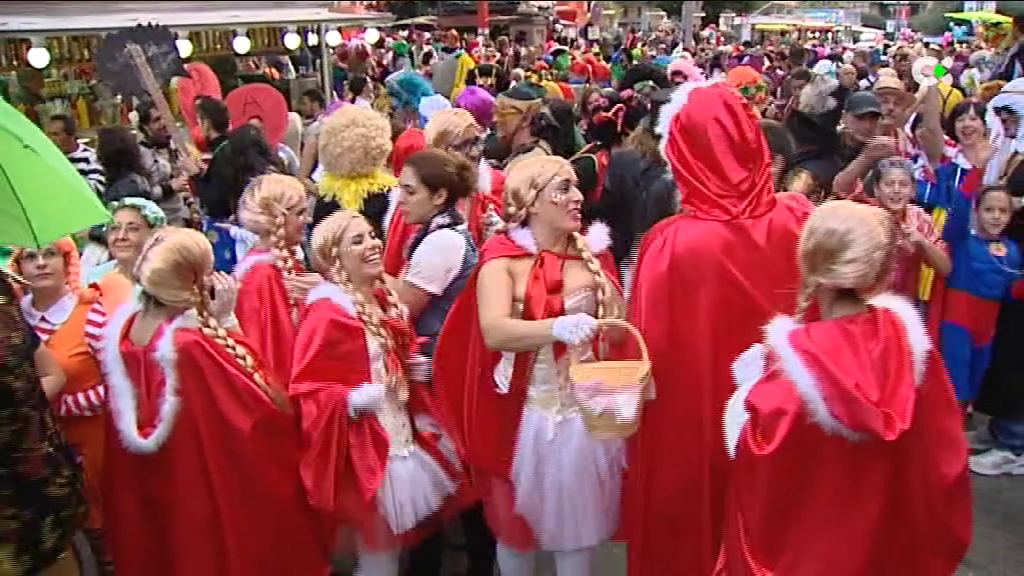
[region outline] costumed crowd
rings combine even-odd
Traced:
[[[556,42],[529,48],[523,38],[465,41],[451,31],[436,48],[422,37],[371,46],[357,37],[338,50],[337,101],[309,90],[297,112],[249,113],[207,86],[182,101],[202,163],[170,137],[175,124],[148,101],[135,106],[136,127],[103,128],[95,151],[78,142],[72,117],[52,117],[42,127],[110,208],[109,224],[40,249],[13,247],[0,294],[0,360],[3,398],[0,574],[168,576],[327,576],[347,556],[360,576],[440,575],[446,548],[461,547],[470,575],[532,576],[539,552],[551,552],[558,576],[588,576],[603,542],[625,541],[630,575],[953,575],[965,555],[973,530],[969,474],[1024,474],[1024,390],[1021,386],[1021,198],[1024,194],[1024,81],[1020,65],[990,66],[991,52],[975,52],[952,83],[915,80],[912,63],[927,54],[961,59],[963,48],[901,43],[869,49],[808,45],[725,45],[712,30],[691,53],[667,36],[629,37],[607,55]]]

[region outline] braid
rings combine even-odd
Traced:
[[[576,248],[588,269],[594,277],[597,285],[598,299],[598,309],[597,314],[598,318],[616,318],[622,315],[620,308],[614,300],[613,290],[603,268],[591,251],[584,237],[578,233],[573,233],[572,238]]]
[[[205,287],[201,284],[198,290],[196,310],[200,323],[199,327],[202,333],[213,340],[230,354],[233,358],[252,378],[257,385],[274,403],[280,409],[290,412],[290,407],[282,394],[268,383],[262,370],[248,349],[233,338],[216,319],[209,315],[204,299]]]
[[[286,280],[285,285],[288,286],[287,279],[294,279],[296,260],[293,247],[288,246],[285,237],[286,216],[283,210],[279,210],[272,227],[271,238],[271,251],[274,258],[275,267],[280,271]],[[293,321],[298,321],[298,316],[299,303],[293,296],[289,300]]]
[[[819,286],[819,282],[814,279],[805,279],[798,296],[795,316],[798,320],[802,320],[807,310],[813,301],[816,292]]]

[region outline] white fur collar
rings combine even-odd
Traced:
[[[825,431],[852,439],[856,439],[860,436],[838,421],[830,411],[814,377],[804,364],[790,342],[790,334],[802,325],[789,316],[779,316],[771,321],[765,328],[765,341],[780,360],[782,368],[798,390],[812,419]],[[910,302],[903,297],[888,293],[871,299],[868,303],[872,306],[889,310],[899,318],[905,329],[904,335],[911,350],[915,383],[919,387],[923,381],[927,367],[927,357],[932,345],[926,328],[918,312]]]
[[[585,236],[586,241],[592,254],[598,255],[608,250],[611,245],[611,234],[608,225],[600,221],[594,221],[590,226]],[[532,254],[537,254],[539,251],[534,237],[529,227],[516,225],[509,228],[508,235],[519,247]]]
[[[254,267],[259,264],[270,263],[274,263],[274,256],[271,252],[265,251],[250,251],[243,260],[237,264],[233,272],[234,277],[238,282],[242,282],[247,273]]]
[[[354,301],[349,293],[340,287],[327,281],[323,281],[308,293],[306,302],[307,306],[324,299],[330,300],[351,315],[355,316],[355,306]]]
[[[127,322],[141,309],[141,305],[137,302],[121,307],[106,327],[104,337],[107,344],[103,351],[103,364],[107,379],[109,401],[114,424],[122,444],[130,453],[151,454],[159,450],[171,433],[181,405],[175,339],[178,329],[196,323],[195,315],[186,313],[173,320],[167,327],[157,343],[153,356],[163,372],[165,383],[159,402],[159,408],[154,430],[150,436],[143,438],[139,432],[136,386],[129,376],[120,351],[120,342]]]
[[[486,160],[481,159],[478,166],[478,170],[477,193],[483,195],[488,195],[491,193],[493,182],[493,176],[491,167]]]

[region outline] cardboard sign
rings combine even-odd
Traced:
[[[188,76],[176,47],[174,34],[167,27],[151,24],[122,30],[105,36],[95,54],[95,60],[100,79],[115,91],[123,96],[132,96],[142,99],[149,98],[148,93],[126,48],[130,44],[137,44],[142,50],[153,75],[162,89],[166,88],[171,79],[176,76]]]
[[[177,87],[182,114],[191,129],[197,126],[195,101],[201,96],[207,96],[219,100],[223,99],[220,83],[216,75],[208,65],[202,62],[193,62],[185,65],[188,77],[179,79]]]
[[[232,129],[240,127],[255,120],[262,126],[266,140],[272,147],[276,147],[282,140],[288,127],[288,105],[282,93],[272,85],[263,83],[250,83],[230,91],[224,101],[229,111]]]

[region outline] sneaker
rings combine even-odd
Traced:
[[[995,440],[989,431],[987,426],[983,426],[972,431],[966,432],[966,437],[970,450],[974,453],[978,453],[987,451],[991,449],[995,446]]]
[[[1011,475],[1024,475],[1024,457],[1015,455],[1011,452],[994,448],[986,452],[969,458],[969,466],[972,472],[982,475],[988,476]]]

